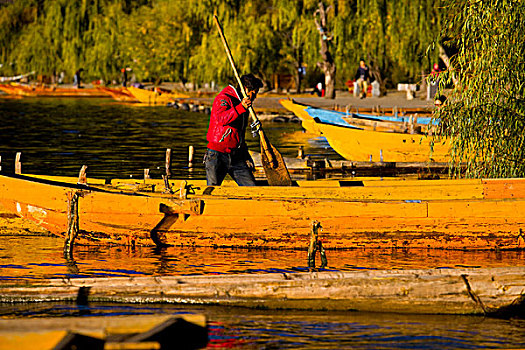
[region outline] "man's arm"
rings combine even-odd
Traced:
[[[252,102],[248,96],[242,100],[240,104],[234,107],[232,101],[229,99],[220,98],[214,103],[216,103],[215,107],[217,111],[218,121],[224,125],[230,124],[238,118],[242,114],[248,111],[249,107],[252,107]]]

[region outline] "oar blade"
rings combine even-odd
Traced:
[[[261,128],[259,132],[261,143],[261,161],[269,186],[292,186],[292,181],[290,175],[282,156],[278,150],[271,144],[264,133]]]

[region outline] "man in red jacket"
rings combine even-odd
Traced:
[[[219,186],[228,173],[240,186],[255,186],[255,180],[248,163],[253,163],[245,142],[245,134],[249,119],[249,109],[256,97],[259,90],[263,85],[261,81],[252,74],[241,76],[241,81],[248,97],[242,99],[242,93],[231,85],[223,89],[214,99],[207,136],[208,144],[204,160],[206,170],[207,184],[211,186]]]

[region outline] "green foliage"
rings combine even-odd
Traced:
[[[460,2],[452,1],[448,6],[448,13],[452,14],[448,19],[443,35],[446,44],[458,47],[458,53],[451,58],[451,68],[444,76],[444,83],[450,82],[453,74],[458,82],[448,97],[447,104],[435,115],[442,119],[442,133],[452,138],[453,144],[452,150],[453,164],[466,163],[468,167],[467,177],[525,177],[525,100],[525,35],[525,3],[521,0],[495,0],[490,2],[470,0],[464,0]]]
[[[85,69],[84,80],[101,79],[108,81],[118,79],[120,69],[126,66],[132,67],[137,79],[154,81],[171,80],[226,83],[232,80],[231,68],[226,58],[213,21],[213,15],[217,14],[222,23],[240,72],[253,72],[270,84],[274,73],[296,75],[298,66],[305,64],[309,75],[319,75],[317,63],[320,59],[319,35],[314,20],[314,13],[318,8],[320,0],[139,0],[19,0],[0,7],[0,63],[4,64],[0,74],[22,73],[33,70],[48,75],[62,71],[71,79],[74,72],[81,67]],[[344,81],[353,78],[360,57],[373,61],[383,76],[391,78],[400,77],[419,82],[421,71],[429,71],[434,59],[427,59],[426,51],[441,23],[438,0],[368,0],[323,0],[326,7],[332,7],[328,14],[328,26],[333,38],[331,51],[337,67],[338,87],[344,87]]]

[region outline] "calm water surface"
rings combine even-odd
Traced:
[[[134,104],[116,103],[109,99],[44,99],[40,98],[17,100],[0,98],[0,134],[1,138],[0,149],[4,171],[13,171],[13,163],[16,152],[22,152],[23,173],[76,176],[82,165],[88,165],[88,176],[97,178],[114,177],[143,176],[143,169],[148,168],[152,177],[160,178],[164,170],[165,152],[167,148],[172,148],[172,167],[174,176],[206,178],[202,161],[206,146],[206,134],[210,116],[203,113],[186,112],[163,106],[153,107],[141,107]],[[304,142],[299,124],[266,122],[264,126],[269,138],[279,149],[284,156],[296,156],[298,147],[305,144],[305,153],[323,154],[329,158],[339,158],[322,138]],[[192,172],[188,172],[188,148],[191,144],[195,149],[194,168]],[[247,134],[247,142],[251,150],[259,151],[259,140]]]
[[[22,152],[23,171],[27,173],[76,176],[82,164],[88,165],[88,176],[100,178],[142,176],[144,168],[149,168],[153,177],[160,177],[164,167],[165,148],[172,148],[174,176],[204,178],[204,170],[200,162],[206,146],[205,135],[209,118],[206,114],[184,112],[166,107],[137,107],[114,103],[107,99],[0,99],[0,150],[3,171],[12,172],[15,152]],[[475,317],[426,316],[340,312],[263,311],[234,308],[178,306],[174,305],[129,305],[95,304],[87,306],[64,304],[0,305],[0,317],[78,316],[128,314],[176,314],[182,312],[206,313],[210,322],[210,348],[278,349],[282,348],[335,349],[345,348],[368,349],[440,349],[525,348],[525,323],[521,320],[501,320]],[[4,232],[0,239],[0,281],[27,280],[61,277],[86,277],[255,273],[306,271],[306,251],[291,251],[173,247],[164,249],[119,247],[75,247],[75,260],[65,260],[62,255],[62,240],[54,237],[40,236],[25,232]],[[328,252],[328,269],[349,271],[357,269],[487,267],[524,265],[525,252],[471,252],[398,249],[394,250],[353,250]],[[339,159],[323,139],[305,140],[299,125],[287,123],[265,123],[265,129],[270,139],[285,156],[295,156],[300,145],[304,145],[306,153],[323,155],[331,159]],[[195,167],[191,173],[187,168],[187,151],[189,144],[196,148]],[[248,137],[249,146],[257,151],[259,141]]]

